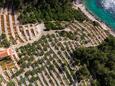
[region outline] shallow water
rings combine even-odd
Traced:
[[[84,3],[87,9],[94,15],[102,21],[104,22],[115,31],[115,0],[84,0]]]

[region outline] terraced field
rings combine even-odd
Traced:
[[[7,38],[11,43],[13,45],[19,44],[23,43],[28,42],[38,37],[40,37],[41,33],[44,28],[44,25],[42,24],[33,24],[21,25],[18,20],[18,13],[13,13],[9,10],[5,9],[1,9],[0,12],[1,12],[0,15],[0,33],[2,33],[6,34]],[[40,29],[38,28],[41,27]]]
[[[108,33],[99,26],[97,25],[95,26],[90,23],[92,22],[86,22],[80,23],[76,21],[68,24],[66,28],[64,30],[52,31],[44,31],[42,36],[40,40],[36,40],[36,41],[30,44],[28,44],[17,49],[16,50],[20,59],[16,60],[18,64],[20,67],[20,69],[17,69],[17,67],[15,67],[10,70],[5,70],[4,73],[5,74],[4,77],[7,77],[8,81],[4,79],[2,79],[1,84],[2,85],[11,83],[20,86],[67,86],[76,85],[74,86],[80,85],[82,86],[90,84],[90,81],[87,79],[83,80],[79,80],[77,77],[78,74],[77,73],[80,68],[80,66],[79,62],[77,63],[76,64],[73,58],[75,56],[72,54],[75,49],[81,47],[87,47],[96,46],[103,42],[104,40],[108,35]],[[83,82],[85,83],[80,83]]]

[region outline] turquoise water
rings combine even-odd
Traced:
[[[108,5],[104,7],[102,3],[103,0],[84,0],[84,3],[87,9],[94,15],[102,21],[107,25],[113,29],[111,30],[114,30],[115,32],[115,10],[112,9],[115,9],[115,5],[113,3],[111,6],[111,2],[109,5],[107,1],[106,3],[103,4],[106,5],[107,2],[107,4]],[[110,1],[114,1],[112,0],[107,0]]]

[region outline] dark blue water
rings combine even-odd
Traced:
[[[114,30],[115,30],[115,0],[84,0],[84,3],[87,9],[94,15],[106,24]]]

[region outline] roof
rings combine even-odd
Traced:
[[[12,50],[13,49],[10,48],[6,49],[0,50],[0,59],[2,59],[7,56],[11,56],[12,54]]]

